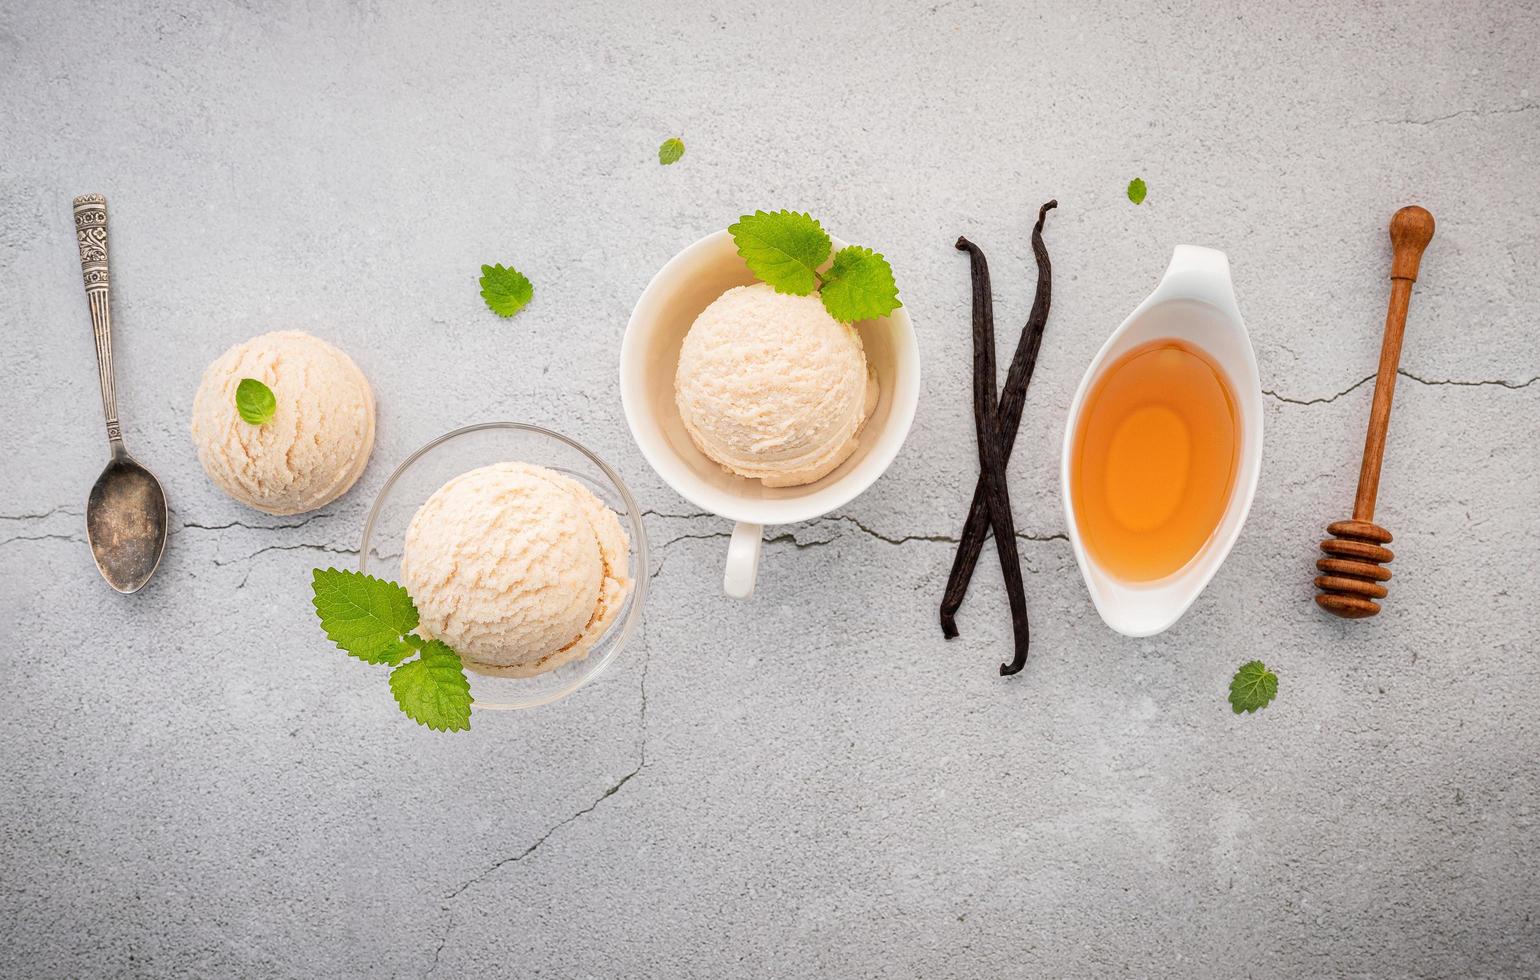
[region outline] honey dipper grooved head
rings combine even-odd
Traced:
[[[1391,572],[1381,566],[1394,558],[1393,552],[1385,547],[1393,538],[1387,530],[1367,521],[1349,520],[1332,523],[1326,530],[1334,537],[1321,541],[1320,548],[1327,556],[1317,560],[1317,567],[1323,574],[1316,577],[1314,583],[1321,593],[1314,598],[1320,607],[1340,617],[1353,619],[1366,618],[1377,614],[1382,608],[1373,600],[1384,598],[1388,591],[1383,584],[1391,578]]]

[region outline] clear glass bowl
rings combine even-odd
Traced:
[[[473,469],[499,462],[524,462],[546,467],[579,481],[618,514],[630,540],[629,573],[634,585],[619,615],[585,658],[533,677],[492,677],[468,670],[475,710],[506,710],[535,707],[561,699],[595,678],[615,659],[640,626],[648,586],[647,541],[640,508],[617,472],[573,439],[536,426],[511,422],[494,422],[467,426],[438,437],[407,457],[385,481],[366,520],[360,550],[359,571],[399,582],[401,552],[407,528],[419,507],[448,480]]]

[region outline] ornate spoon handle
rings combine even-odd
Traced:
[[[116,456],[124,451],[118,416],[112,353],[106,202],[101,194],[90,194],[74,198],[73,207],[81,267],[93,327],[101,397],[110,447]]]

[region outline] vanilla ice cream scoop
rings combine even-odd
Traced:
[[[191,428],[199,459],[211,480],[231,497],[258,510],[277,515],[295,514],[321,507],[345,493],[360,476],[368,460],[375,434],[375,402],[366,378],[350,358],[335,346],[300,331],[267,333],[229,349],[207,368],[194,399]],[[245,377],[262,382],[272,391],[277,404],[272,419],[259,425],[246,422],[236,410],[236,388]]]
[[[685,428],[700,451],[731,473],[760,481],[769,488],[813,483],[835,469],[855,451],[861,430],[877,402],[878,383],[869,370],[860,337],[852,327],[831,317],[817,295],[799,296],[777,293],[769,284],[760,283],[729,289],[700,313],[683,342],[675,378],[676,402]]]
[[[551,470],[531,464],[507,462],[474,469],[447,482],[420,507],[408,527],[401,567],[401,583],[411,595],[420,615],[419,634],[446,642],[472,670],[508,676],[530,676],[584,658],[617,617],[633,585],[628,573],[628,540],[616,515],[582,484]]]

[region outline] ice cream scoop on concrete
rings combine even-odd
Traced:
[[[859,436],[878,399],[878,384],[868,367],[860,336],[853,328],[832,318],[817,295],[798,296],[780,293],[765,282],[729,289],[698,316],[683,342],[675,378],[676,402],[685,427],[698,449],[729,472],[778,488],[814,483],[843,463],[857,449]]]
[[[531,676],[583,658],[614,622],[632,588],[628,567],[629,542],[615,513],[577,481],[537,465],[506,461],[472,470],[445,483],[420,507],[407,528],[400,581],[410,594],[419,612],[419,634],[448,643],[472,670],[506,676]]]
[[[375,430],[375,403],[369,383],[352,360],[336,347],[301,331],[268,332],[229,349],[207,368],[194,399],[191,428],[200,461],[212,481],[233,498],[267,514],[288,515],[316,509],[344,494],[362,473],[372,448]],[[271,390],[277,403],[271,418],[261,424],[248,423],[237,411],[236,389],[246,377],[260,381]]]

